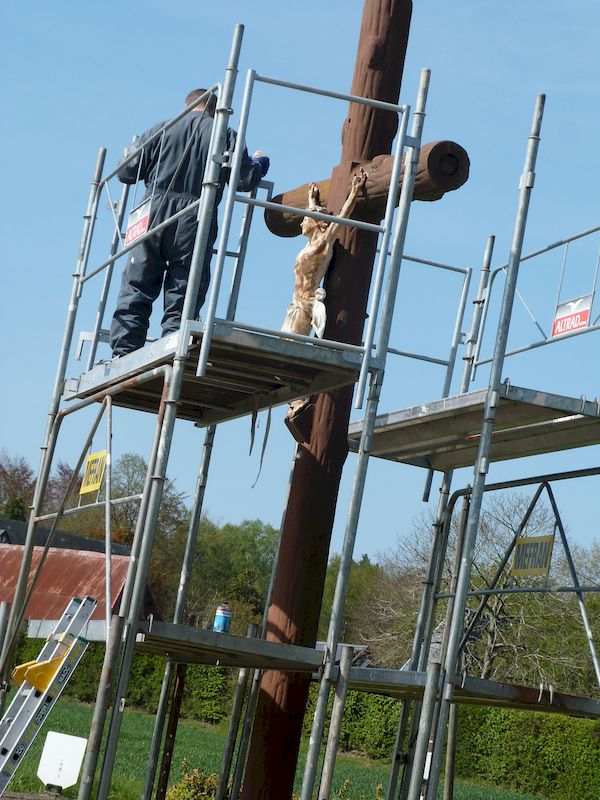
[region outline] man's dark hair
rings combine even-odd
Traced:
[[[213,113],[216,107],[216,98],[214,94],[210,94],[205,100],[196,107],[199,109],[204,109],[209,113]],[[189,92],[185,99],[185,106],[187,107],[208,91],[200,88],[201,89],[195,89]]]

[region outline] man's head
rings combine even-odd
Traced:
[[[195,107],[195,110],[201,111],[214,118],[216,107],[216,98],[214,94],[209,95]],[[205,89],[195,89],[190,92],[185,99],[186,108],[208,91]]]

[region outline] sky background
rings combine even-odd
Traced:
[[[363,3],[346,0],[280,2],[231,0],[227,3],[152,0],[88,2],[4,0],[0,6],[2,127],[0,168],[5,204],[0,220],[3,262],[0,351],[2,373],[0,446],[12,455],[22,455],[37,469],[88,193],[99,146],[108,148],[107,168],[112,169],[124,146],[156,121],[176,115],[189,89],[222,81],[235,23],[246,25],[234,109],[238,112],[247,68],[260,74],[343,92],[350,90]],[[597,37],[600,9],[593,0],[558,1],[419,0],[414,8],[400,102],[414,105],[420,68],[432,69],[423,141],[454,139],[470,153],[471,173],[467,185],[436,203],[413,203],[406,245],[408,254],[473,269],[472,299],[488,234],[496,235],[493,265],[507,262],[517,206],[518,188],[537,93],[548,95],[524,248],[525,253],[600,223],[598,133],[600,118],[600,60]],[[340,132],[346,104],[261,84],[256,89],[247,137],[248,147],[268,152],[276,193],[329,176],[340,155]],[[283,424],[284,409],[275,410],[262,472],[254,489],[260,446],[249,457],[250,419],[242,419],[219,427],[204,509],[218,523],[257,517],[279,527],[294,446]],[[460,289],[458,276],[407,263],[402,271],[391,346],[443,358],[448,352]],[[437,479],[428,506],[421,501],[424,471],[371,459],[355,552],[376,557],[409,531],[416,517],[437,506]],[[279,329],[292,293],[292,267],[303,240],[272,237],[258,213],[253,224],[238,319]],[[516,385],[590,399],[600,395],[596,333],[507,359],[503,375]],[[379,412],[391,411],[439,398],[445,375],[439,366],[391,357]],[[565,482],[554,489],[572,540],[588,546],[597,536],[599,478]],[[551,329],[563,250],[523,265],[518,287],[543,329]],[[491,465],[490,482],[600,464],[599,448],[592,448]],[[204,434],[187,422],[178,422],[168,473],[191,502]],[[561,299],[568,300],[591,291],[599,243],[597,234],[570,248]],[[114,454],[132,451],[148,456],[153,427],[151,416],[116,410]],[[89,415],[66,423],[57,456],[73,465],[86,436]],[[355,462],[351,454],[344,471],[332,548],[340,550]],[[510,347],[537,341],[541,336],[518,301],[509,340]],[[109,213],[103,201],[90,268],[107,254]],[[90,330],[100,282],[89,283],[75,330]],[[494,301],[483,350],[490,356],[498,304]],[[472,481],[472,469],[455,472],[454,490]],[[481,368],[473,389],[487,386],[488,369]],[[82,366],[72,360],[67,375],[76,375]],[[461,373],[460,360],[452,388],[456,392]],[[470,328],[471,303],[462,329]]]

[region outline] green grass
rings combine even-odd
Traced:
[[[113,781],[111,796],[115,800],[140,800],[154,721],[152,716],[139,712],[127,711],[124,717]],[[38,792],[43,788],[36,774],[46,732],[52,730],[88,737],[93,707],[62,697],[51,713],[48,721],[29,751],[10,784],[9,791]],[[173,761],[172,781],[179,779],[184,758],[188,760],[190,766],[210,773],[219,771],[227,730],[227,723],[212,727],[184,719],[179,725]],[[347,778],[350,782],[350,789],[345,796],[346,800],[359,800],[362,794],[369,800],[375,797],[377,784],[387,785],[388,764],[352,755],[341,755],[337,757],[333,797]],[[454,795],[456,800],[541,800],[499,788],[485,787],[457,780]],[[296,791],[300,788],[306,748],[302,747],[296,780]],[[64,791],[64,797],[76,797],[76,786]]]

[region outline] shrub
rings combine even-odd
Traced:
[[[190,773],[188,763],[184,760],[183,767],[183,775],[181,780],[169,789],[166,796],[166,800],[214,800],[215,795],[218,787],[219,777],[217,774],[208,774],[196,768]]]

